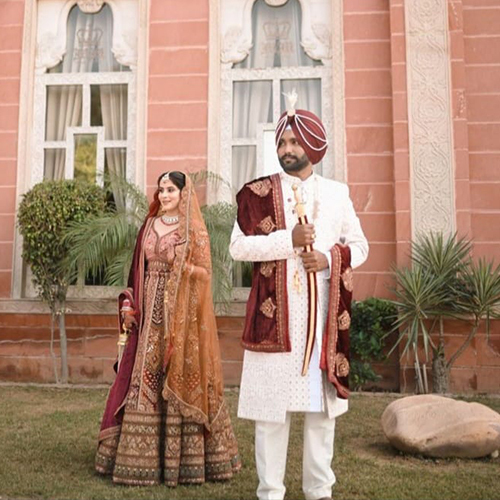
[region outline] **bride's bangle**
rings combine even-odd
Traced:
[[[129,316],[134,316],[136,312],[134,308],[131,305],[131,303],[129,299],[125,299],[122,304],[122,306],[120,310],[122,317]]]

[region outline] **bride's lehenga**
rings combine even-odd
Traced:
[[[175,255],[175,247],[181,239],[177,230],[160,237],[151,223],[144,240],[145,271],[143,290],[143,318],[132,375],[124,409],[123,420],[119,432],[100,441],[96,458],[96,470],[103,474],[112,474],[114,483],[134,485],[152,485],[162,483],[172,486],[179,484],[193,484],[228,479],[241,467],[236,442],[227,408],[223,397],[216,398],[209,381],[207,385],[209,431],[195,411],[191,417],[185,402],[178,399],[174,391],[169,391],[167,398],[162,395],[170,369],[175,370],[170,362],[165,375],[163,367],[165,353],[167,348],[165,336],[165,290],[171,274]],[[186,386],[191,398],[197,398],[192,392],[201,392],[200,374],[196,367],[191,371],[184,369],[182,375],[172,374],[178,383]],[[181,354],[184,367],[194,363],[189,358],[198,352],[198,339],[189,336],[174,348],[181,348],[185,351]],[[221,363],[216,355],[213,364]],[[214,370],[220,370],[220,366],[214,366]]]

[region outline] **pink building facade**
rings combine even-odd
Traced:
[[[207,169],[226,177],[234,191],[247,179],[267,172],[272,167],[267,139],[282,108],[280,93],[297,84],[309,107],[321,114],[330,134],[330,150],[321,167],[323,175],[346,182],[370,244],[370,258],[355,274],[356,298],[389,297],[390,266],[406,264],[412,236],[436,229],[473,238],[475,255],[500,260],[500,206],[496,190],[500,185],[500,7],[494,0],[434,0],[428,3],[399,0],[199,0],[109,0],[103,7],[100,0],[4,0],[0,1],[0,363],[0,379],[53,381],[53,364],[49,349],[50,323],[46,308],[36,299],[21,257],[21,242],[16,229],[16,209],[23,193],[43,178],[80,176],[76,160],[80,135],[95,138],[96,170],[117,169],[151,195],[160,172],[175,169],[191,172]],[[70,375],[72,382],[110,382],[116,347],[115,290],[90,287],[73,295],[68,316]],[[483,331],[458,360],[452,372],[451,391],[496,392],[500,389],[500,328],[495,324],[488,343]],[[227,383],[238,384],[242,354],[238,341],[242,326],[245,290],[229,315],[218,318]],[[111,86],[111,111],[121,109],[125,117],[116,125],[102,105],[100,122],[94,122],[94,94],[107,86]],[[81,106],[80,116],[61,122],[62,109],[69,110],[68,102],[48,94],[73,86],[81,89],[72,103]],[[387,371],[386,388],[405,389],[408,372],[396,361]],[[449,324],[446,341],[451,348],[466,335],[462,328]],[[207,201],[232,200],[230,190],[207,191]],[[96,56],[100,63],[82,70],[83,58]],[[51,119],[58,126],[50,137]]]

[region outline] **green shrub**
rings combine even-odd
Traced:
[[[384,358],[383,349],[385,344],[384,337],[392,330],[397,311],[395,306],[389,301],[376,298],[370,298],[363,301],[352,301],[352,318],[350,332],[351,365],[350,374],[350,385],[355,390],[359,390],[368,382],[374,382],[380,379],[371,366],[373,361],[379,361]]]
[[[96,185],[75,181],[64,180],[60,181],[45,181],[36,185],[23,196],[18,213],[18,224],[23,240],[23,259],[30,265],[33,275],[33,280],[41,298],[51,306],[61,298],[61,293],[65,294],[67,283],[64,275],[60,268],[60,263],[66,255],[67,249],[62,243],[62,236],[67,226],[71,222],[84,220],[89,214],[95,214],[104,211],[104,194],[102,189]]]
[[[18,216],[18,224],[23,240],[23,258],[30,267],[33,275],[33,280],[39,297],[48,304],[52,314],[52,325],[58,316],[61,347],[62,381],[67,382],[68,374],[66,356],[66,338],[64,322],[66,296],[69,283],[69,276],[62,264],[69,248],[63,242],[63,233],[70,223],[83,220],[90,215],[102,212],[105,208],[104,191],[97,185],[69,180],[45,181],[36,185],[24,195],[19,207]]]

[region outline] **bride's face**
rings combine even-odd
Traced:
[[[161,204],[164,213],[168,215],[175,215],[178,213],[178,209],[180,198],[180,191],[178,187],[169,179],[164,179],[160,181],[159,188],[158,198]]]

